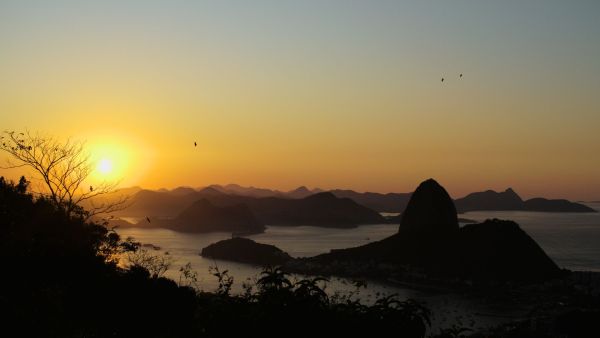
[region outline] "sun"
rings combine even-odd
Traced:
[[[109,175],[113,170],[113,164],[111,160],[107,158],[102,158],[99,162],[97,166],[97,169],[100,174],[105,175]]]
[[[127,174],[126,169],[130,163],[129,159],[131,158],[130,154],[124,146],[106,142],[102,143],[94,144],[90,149],[90,159],[93,163],[93,173],[91,178],[96,181],[107,182],[119,181]]]
[[[102,183],[113,184],[121,186],[130,186],[138,184],[139,180],[144,176],[150,166],[153,162],[153,154],[147,145],[132,135],[115,131],[104,131],[100,130],[90,135],[82,133],[81,138],[86,140],[86,149],[92,170],[89,179],[89,183],[94,186]]]

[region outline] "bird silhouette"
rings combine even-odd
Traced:
[[[441,78],[441,82],[445,81],[444,80],[444,78]]]
[[[461,79],[463,76],[462,72],[459,76]]]
[[[146,218],[146,219],[148,223],[151,223],[150,219],[147,215]]]
[[[89,191],[93,191],[93,186],[90,185],[89,189],[91,190]]]
[[[195,148],[197,145],[197,143],[195,141],[194,144]]]

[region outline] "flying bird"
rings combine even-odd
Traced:
[[[445,81],[444,80],[444,78],[441,78],[441,82]]]
[[[463,76],[462,72],[459,76],[461,79]]]
[[[195,148],[197,145],[197,143],[195,141],[194,144]]]
[[[146,219],[148,223],[151,223],[150,219],[147,215],[146,218]]]

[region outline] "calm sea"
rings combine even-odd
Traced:
[[[534,239],[559,266],[574,270],[600,271],[600,213],[551,213],[529,212],[470,212],[458,216],[478,221],[493,218],[514,220]],[[208,272],[210,265],[217,265],[220,270],[228,270],[235,280],[234,292],[240,292],[242,282],[255,279],[261,269],[248,265],[202,258],[199,254],[202,248],[217,241],[230,238],[230,234],[226,233],[192,234],[180,233],[164,229],[147,229],[126,228],[117,230],[124,237],[130,236],[143,243],[148,243],[160,247],[156,254],[167,254],[171,262],[171,267],[165,275],[177,281],[179,277],[179,267],[189,262],[198,274],[200,287],[206,291],[213,291],[217,286],[217,280]],[[445,324],[459,322],[467,326],[482,327],[517,318],[529,311],[514,304],[501,304],[455,294],[426,292],[392,286],[369,281],[368,287],[360,292],[358,297],[367,304],[380,295],[398,294],[399,298],[413,298],[426,302],[434,311],[433,328],[448,326]],[[306,226],[293,227],[269,226],[264,233],[248,237],[258,242],[275,245],[295,257],[306,257],[328,252],[332,249],[347,248],[386,238],[398,231],[398,225],[384,224],[382,225],[367,225],[352,229],[335,229]],[[348,280],[335,278],[328,283],[327,288],[330,294],[337,292],[346,293],[354,290]],[[600,203],[588,203],[592,208],[600,210]]]

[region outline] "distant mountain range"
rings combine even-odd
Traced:
[[[118,192],[133,195],[136,204],[150,210],[158,216],[174,216],[201,196],[223,194],[244,197],[262,198],[273,197],[285,199],[300,199],[325,191],[318,188],[310,189],[304,186],[288,191],[283,191],[252,187],[244,187],[236,184],[220,185],[216,184],[196,189],[189,187],[179,187],[172,190],[162,189],[157,191],[147,190],[136,187],[123,189]],[[532,198],[524,201],[513,189],[509,188],[503,192],[496,192],[492,190],[472,193],[462,198],[453,200],[459,213],[471,211],[530,211],[553,212],[594,212],[597,211],[583,204],[561,199]],[[348,198],[363,206],[378,212],[399,213],[404,211],[412,193],[390,193],[358,192],[351,190],[336,189],[328,191],[336,197],[341,198]],[[137,210],[135,208],[126,211]],[[144,210],[142,214],[148,213]]]
[[[462,198],[454,200],[459,213],[471,211],[529,211],[552,212],[595,212],[595,210],[583,204],[569,201],[564,199],[556,199],[534,198],[524,201],[511,187],[503,192],[496,192],[492,190],[472,193]],[[413,193],[390,193],[358,192],[351,190],[336,189],[329,192],[340,198],[349,198],[362,205],[379,212],[400,213],[404,210]],[[270,197],[303,198],[316,193],[325,191],[319,188],[309,189],[304,186],[285,192],[263,188],[245,187],[233,184],[223,186],[213,185],[209,186],[224,193],[246,196],[259,197]]]
[[[513,189],[509,188],[503,192],[498,192],[491,190],[472,193],[462,198],[453,200],[459,213],[463,213],[471,211],[493,210],[500,211],[527,211],[550,212],[597,212],[597,211],[583,204],[573,202],[563,199],[556,199],[534,198],[524,201]]]
[[[369,192],[362,193],[351,190],[346,190],[336,189],[328,191],[340,198],[349,198],[362,205],[379,212],[402,212],[407,203],[410,198],[411,193],[391,193],[385,194]],[[243,196],[256,197],[265,197],[302,198],[325,191],[319,188],[310,189],[304,186],[288,191],[283,191],[252,187],[245,187],[235,184],[229,184],[227,185],[211,185],[207,187],[224,193]],[[205,189],[201,187],[199,190]]]
[[[359,204],[349,198],[339,198],[329,192],[321,192],[302,198],[276,197],[255,197],[235,195],[222,192],[213,187],[208,187],[198,191],[177,189],[166,192],[140,190],[132,196],[131,206],[116,213],[116,215],[135,217],[148,217],[160,219],[174,219],[168,222],[162,222],[161,224],[169,223],[171,229],[176,222],[183,223],[185,219],[190,222],[206,213],[194,213],[194,208],[207,208],[206,203],[215,208],[229,207],[239,205],[246,206],[261,224],[272,225],[309,225],[327,227],[353,227],[363,224],[375,224],[386,223],[386,219],[377,212]],[[141,222],[141,226],[155,226]],[[197,203],[202,200],[207,202]]]
[[[385,194],[369,192],[362,193],[351,190],[343,190],[337,189],[331,191],[335,196],[348,198],[352,199],[358,203],[368,207],[379,212],[399,213],[403,211],[411,197],[412,193],[389,193]]]
[[[141,217],[150,217],[158,219],[172,219],[168,222],[158,221],[154,224],[139,223],[143,226],[150,227],[160,226],[182,231],[246,231],[251,232],[262,231],[254,221],[261,225],[309,225],[327,227],[352,227],[364,224],[399,223],[400,217],[382,217],[379,212],[403,212],[413,193],[390,193],[386,194],[367,192],[362,193],[350,190],[333,190],[326,192],[320,189],[309,189],[303,186],[287,192],[230,184],[225,186],[213,185],[198,189],[187,187],[179,187],[171,190],[161,189],[157,191],[143,189],[136,187],[123,189],[109,196],[105,196],[105,202],[121,194],[129,194],[131,198],[129,207],[116,213],[117,216]],[[586,205],[561,199],[552,200],[541,198],[524,200],[513,190],[509,188],[503,192],[488,191],[472,193],[454,201],[458,213],[489,210],[494,211],[587,212],[597,212]],[[226,212],[217,208],[233,207],[240,206],[249,210],[247,215],[235,208],[226,210],[241,217],[237,221],[227,218]],[[212,228],[209,224],[203,224],[204,220],[223,225]]]
[[[207,187],[224,193],[243,196],[256,197],[277,197],[298,198],[302,198],[325,191],[319,188],[309,189],[307,187],[303,186],[297,188],[289,191],[285,191],[273,190],[265,188],[245,187],[236,184],[220,185],[213,184]],[[204,189],[203,187],[198,190]]]

